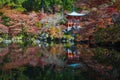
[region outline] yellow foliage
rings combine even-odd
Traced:
[[[4,41],[3,40],[0,36],[0,42]]]
[[[55,27],[51,26],[49,30],[49,34],[53,36],[59,38],[63,36],[61,35],[63,35],[60,27]]]

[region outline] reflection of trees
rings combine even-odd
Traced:
[[[4,47],[6,48],[0,48],[0,64],[3,63],[3,58],[7,55],[9,51],[8,47]]]
[[[40,50],[42,51],[39,51],[43,54],[42,61],[47,63],[50,64],[54,64],[59,66],[63,66],[64,64],[65,63],[61,60],[60,56],[63,54],[64,56],[62,45],[58,44],[59,45],[55,44],[57,45],[47,48],[46,49],[43,45]]]
[[[117,64],[118,65],[120,65],[116,63],[119,63],[120,57],[120,53],[119,55],[120,52],[117,51],[113,49],[101,48],[96,48],[94,51],[94,58],[99,62],[106,65],[109,64],[111,64],[116,65],[117,68]],[[114,62],[114,63],[113,64],[113,62]]]
[[[1,77],[0,75],[0,79],[5,80],[78,80],[76,79],[84,80],[88,80],[84,78],[81,74],[80,70],[77,70],[76,73],[74,72],[70,69],[65,69],[61,71],[56,71],[48,66],[43,70],[42,68],[38,67],[22,67],[17,69],[11,70],[7,72],[4,72],[0,73]]]
[[[2,53],[4,50],[4,53],[0,54],[1,59],[0,57],[1,64],[2,63],[4,64],[0,67],[3,69],[13,69],[21,67],[19,66],[29,65],[36,66],[40,66],[44,67],[42,66],[49,64],[53,64],[61,66],[65,65],[64,64],[63,60],[61,58],[62,54],[61,56],[62,53],[64,57],[64,54],[62,45],[57,45],[50,47],[46,48],[42,46],[43,47],[33,46],[28,45],[30,46],[25,45],[27,46],[22,46],[16,43],[11,43],[13,44],[9,45],[9,48],[1,49],[3,50]]]
[[[109,49],[99,48],[90,48],[88,45],[84,44],[80,45],[82,44],[77,44],[76,46],[79,51],[81,52],[80,57],[81,61],[82,59],[83,65],[84,63],[87,67],[87,72],[90,78],[91,79],[95,80],[102,79],[102,80],[111,79],[116,80],[117,76],[116,78],[115,76],[118,75],[117,71],[113,70],[114,74],[115,72],[114,76],[113,73],[111,72],[114,67],[116,68],[116,66],[118,70],[119,68],[118,69],[119,61],[119,60],[117,52],[111,50],[110,52]],[[103,76],[105,77],[100,77]],[[113,65],[115,66],[112,66]]]
[[[30,80],[28,78],[24,73],[24,72],[26,69],[26,67],[22,67],[14,70],[4,71],[0,71],[3,73],[0,73],[1,76],[0,77],[1,80]]]
[[[90,48],[88,44],[76,44],[76,46],[77,50],[78,50],[82,53],[86,53],[90,52]]]
[[[115,79],[113,80],[115,80],[119,79],[120,75],[119,77],[120,71],[120,61],[119,63],[120,59],[120,52],[117,51],[112,49],[99,48],[95,48],[97,49],[94,49],[94,54],[93,58],[96,60],[97,60],[98,63],[102,64],[105,69],[105,65],[107,67],[106,70],[107,72],[107,69],[111,69],[109,71],[109,75],[113,78]]]
[[[5,56],[8,52],[8,47],[4,47],[6,48],[0,48],[0,57],[1,57]]]
[[[76,80],[78,79],[83,80],[87,80],[82,76],[81,76],[80,72],[81,74],[80,70],[76,71],[77,73],[74,72],[70,69],[65,69],[62,71],[54,71],[56,70],[49,68],[51,67],[46,67],[45,70],[41,70],[40,68],[36,68],[32,69],[34,68],[29,68],[29,70],[26,70],[26,73],[30,76],[28,77],[32,80]],[[28,71],[31,70],[33,74],[34,72],[35,74],[30,75],[32,74]],[[38,76],[40,77],[35,77]],[[78,75],[79,73],[79,77]]]
[[[7,55],[3,57],[4,63],[2,67],[4,69],[10,69],[17,68],[21,66],[26,65],[28,64],[33,65],[33,66],[38,64],[39,58],[41,56],[38,56],[39,51],[39,47],[33,47],[31,46],[27,47],[23,52],[23,48],[19,45],[15,43],[11,43],[13,44],[9,45],[9,54],[5,54]],[[7,62],[6,60],[7,58]]]

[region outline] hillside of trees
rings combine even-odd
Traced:
[[[73,4],[73,0],[1,0],[0,3],[0,8],[4,8],[2,7],[7,6],[13,9],[15,9],[23,11],[34,11],[32,10],[37,11],[42,10],[42,7],[45,11],[46,12],[53,12],[54,14],[54,11],[58,10],[56,9],[63,10],[61,9],[70,10],[72,6],[71,5]]]
[[[47,32],[47,34],[55,33],[53,34],[55,35],[54,37],[59,35],[63,36],[63,34],[62,30],[65,29],[65,23],[64,19],[63,22],[58,22],[60,23],[59,27],[61,28],[59,29],[54,29],[52,28],[56,25],[49,25],[48,22],[50,21],[45,21],[43,24],[39,23],[43,18],[50,17],[51,17],[52,20],[54,15],[58,17],[55,18],[59,18],[59,15],[56,15],[56,13],[63,13],[65,14],[71,12],[71,11],[74,5],[77,12],[86,13],[86,15],[83,19],[84,25],[82,26],[86,27],[84,29],[77,32],[76,31],[78,40],[79,42],[80,40],[81,35],[82,37],[86,36],[88,37],[92,35],[95,40],[93,41],[101,42],[106,41],[119,42],[120,34],[116,32],[119,30],[119,26],[118,26],[120,22],[119,17],[120,19],[120,1],[118,0],[76,0],[0,0],[0,32],[2,36],[0,37],[4,38],[8,38],[9,37],[5,34],[8,33],[9,33],[10,30],[13,30],[13,34],[15,32],[16,28],[20,28],[16,30],[19,32],[17,33],[23,33],[21,34],[29,36],[29,33],[32,33],[31,37],[32,36],[38,35],[38,33]],[[47,25],[49,26],[49,28],[43,27]],[[61,34],[56,33],[59,31]],[[104,41],[99,41],[98,39],[102,40]],[[98,28],[102,28],[102,30],[100,29]],[[108,28],[109,26],[110,28],[110,29]],[[111,35],[110,36],[110,37],[107,36]],[[17,34],[16,32],[15,35]],[[95,36],[94,34],[95,32]],[[13,35],[14,37],[14,34]],[[52,36],[53,38],[53,35]]]

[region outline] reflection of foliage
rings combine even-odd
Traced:
[[[43,68],[37,67],[27,67],[23,70],[19,69],[20,68],[12,70],[7,73],[4,72],[0,73],[1,75],[1,79],[4,80],[9,80],[13,79],[22,80],[30,80],[28,79],[35,80],[74,80],[78,79],[82,80],[86,80],[81,74],[80,70],[77,70],[73,72],[71,69],[67,69],[62,71],[58,71],[58,72],[54,70],[49,67],[45,67],[45,70],[41,69]]]
[[[26,28],[22,28],[22,30],[21,34],[17,35],[20,36],[21,36],[23,40],[27,41],[28,40],[32,40],[30,39],[37,37],[35,35],[31,33],[27,33]]]
[[[94,51],[94,58],[98,60],[98,62],[104,63],[108,63],[108,60],[110,60],[106,58],[108,54],[111,54],[109,53],[108,53],[108,49],[100,48],[96,48]]]
[[[93,59],[98,60],[96,61],[104,66],[112,66],[113,68],[110,72],[113,77],[115,77],[115,79],[119,79],[120,75],[119,77],[120,71],[120,61],[119,63],[120,59],[120,52],[110,48],[111,49],[107,49],[98,47],[98,49],[97,47],[94,51],[94,54]]]
[[[61,71],[55,71],[51,68],[49,67],[45,67],[45,70],[42,69],[37,67],[35,68],[30,68],[30,67],[25,71],[27,75],[28,75],[30,79],[39,80],[77,80],[75,79],[80,80],[78,79],[83,80],[87,80],[85,78],[81,76],[79,71],[76,72],[79,72],[79,77],[78,74],[74,73],[73,71],[69,69]],[[33,73],[32,75],[30,74]]]
[[[29,80],[27,76],[25,75],[24,75],[23,71],[26,70],[22,67],[20,68],[16,70],[17,69],[13,70],[12,70],[6,73],[7,72],[4,72],[0,71],[2,72],[0,77],[1,77],[2,80],[10,80],[14,79],[19,80]],[[16,76],[17,76],[17,77],[16,78]]]
[[[111,64],[116,67],[120,67],[119,60],[120,62],[120,53],[119,55],[120,52],[117,51],[112,49],[98,48],[97,47],[94,51],[94,57],[92,57],[98,61],[98,62],[108,64],[110,65]]]

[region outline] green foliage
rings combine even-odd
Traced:
[[[2,14],[4,13],[0,12],[0,16],[4,15]]]
[[[61,24],[65,24],[67,22],[63,19],[58,23]]]
[[[9,38],[8,34],[4,33],[0,36],[2,37],[0,38],[7,39]]]
[[[0,8],[2,8],[7,5],[8,6],[13,9],[22,8],[23,8],[22,5],[22,3],[26,0],[0,0]]]
[[[28,11],[32,11],[33,10],[38,11],[40,8],[40,1],[38,0],[27,0],[21,4],[23,5],[22,6]]]
[[[39,22],[37,22],[36,25],[37,27],[41,27],[43,25]]]
[[[11,7],[9,8],[15,9],[22,12],[27,10],[24,8],[23,9],[22,3],[26,0],[13,0],[13,2],[11,2],[7,5]]]
[[[72,8],[72,7],[74,0],[61,0],[64,2],[62,2],[64,10],[71,10]],[[67,5],[66,6],[66,4],[67,4]]]
[[[26,9],[22,7],[18,7],[17,9],[16,7],[16,10],[22,12],[26,11]]]
[[[5,4],[9,2],[9,0],[0,0],[0,8],[2,8]]]
[[[17,8],[18,5],[13,2],[9,3],[8,6],[10,6],[12,8]]]
[[[6,26],[10,26],[10,22],[9,24],[10,20],[10,18],[4,15],[3,14],[1,20],[3,21],[2,24],[4,24]]]
[[[9,19],[8,17],[3,15],[1,19],[6,22],[9,22],[10,21],[10,17]]]
[[[57,10],[55,10],[56,6],[58,8],[60,5],[60,9],[61,8],[65,10],[71,10],[72,4],[73,4],[73,0],[0,0],[0,8],[4,7],[6,5],[10,6],[10,7],[15,9],[18,8],[23,8],[21,9],[25,8],[25,10],[30,11],[34,11],[32,10],[37,11],[38,11],[43,7],[46,12],[48,11],[52,11],[53,12]]]
[[[0,37],[0,44],[3,40],[4,39]]]

